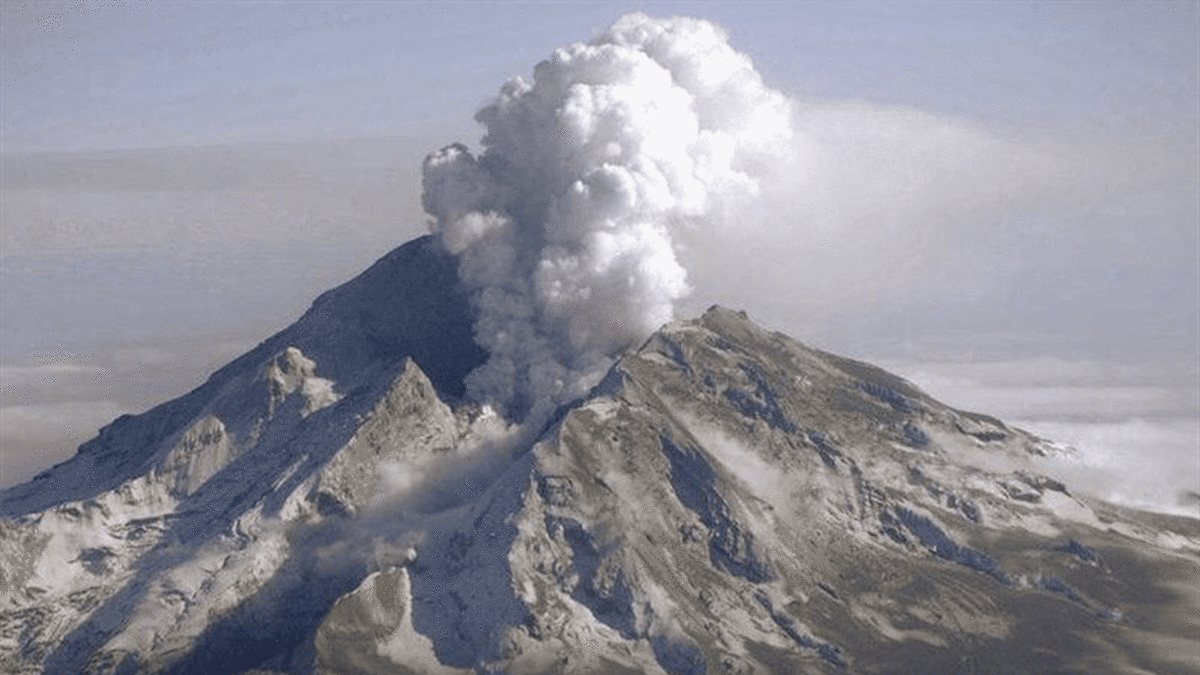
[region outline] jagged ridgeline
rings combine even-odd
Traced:
[[[115,421],[70,460],[0,495],[0,673],[672,673],[1196,673],[1200,533],[1197,521],[1138,513],[1083,499],[1068,486],[1038,473],[1034,459],[1062,448],[986,416],[953,410],[879,368],[811,349],[725,308],[669,324],[618,360],[599,385],[534,432],[510,424],[463,396],[462,379],[486,357],[472,340],[473,311],[456,278],[453,259],[430,237],[402,246],[348,284],[322,295],[298,322],[216,373],[200,389],[150,411]]]

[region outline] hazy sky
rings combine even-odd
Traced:
[[[1198,359],[1197,40],[1200,17],[1195,3],[876,3],[154,2],[6,2],[2,18],[2,230],[0,234],[0,486],[16,482],[63,458],[116,414],[143,410],[200,384],[207,373],[298,317],[319,292],[353,276],[390,249],[428,230],[420,206],[419,165],[425,154],[455,140],[477,147],[481,129],[471,119],[511,75],[526,75],[558,45],[585,39],[627,11],[698,16],[725,26],[734,47],[750,55],[767,84],[794,98],[810,173],[774,181],[761,204],[747,207],[735,232],[697,232],[677,243],[695,291],[679,313],[692,315],[713,302],[747,308],[755,319],[823,348],[888,365],[952,405],[982,410],[1086,447],[1096,488],[1111,497],[1171,506],[1182,488],[1200,492]],[[1138,480],[1119,485],[1112,476],[1138,468]]]

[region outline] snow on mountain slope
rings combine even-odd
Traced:
[[[1039,469],[1038,459],[1060,448],[990,417],[950,409],[882,369],[811,349],[757,327],[742,314],[715,307],[697,320],[671,323],[621,359],[587,397],[563,408],[539,435],[507,424],[487,409],[460,401],[463,377],[482,360],[450,259],[424,238],[398,249],[355,280],[322,296],[302,319],[223,369],[188,396],[109,426],[72,459],[0,498],[0,671],[7,673],[655,673],[1200,672],[1194,579],[1200,568],[1200,523],[1086,502]]]
[[[219,371],[194,392],[140,415],[121,417],[81,447],[77,455],[26,483],[0,492],[4,536],[0,543],[1,600],[0,672],[71,672],[126,627],[144,625],[152,643],[163,642],[169,632],[204,630],[208,619],[183,621],[198,610],[224,612],[261,586],[289,554],[288,543],[263,523],[300,513],[310,505],[297,491],[343,447],[413,358],[422,360],[434,381],[420,374],[429,399],[437,402],[436,385],[451,401],[462,392],[461,378],[483,359],[471,338],[471,320],[465,297],[458,291],[453,260],[429,237],[398,248],[352,281],[319,297],[302,319]],[[219,600],[217,576],[237,586]],[[142,654],[143,639],[119,649]],[[141,623],[133,614],[150,605]],[[197,603],[198,592],[211,604]]]
[[[281,367],[287,367],[291,347],[304,359],[315,363],[321,379],[330,381],[340,397],[350,395],[364,387],[378,386],[378,373],[394,371],[409,356],[418,361],[441,395],[453,400],[463,394],[462,378],[484,359],[485,354],[472,340],[472,320],[466,297],[459,288],[454,261],[432,237],[422,237],[394,250],[355,279],[320,296],[303,318],[213,374],[205,384],[190,393],[139,415],[124,415],[100,431],[100,435],[82,446],[76,456],[34,478],[31,482],[0,491],[0,515],[17,516],[40,511],[58,502],[90,499],[148,472],[188,428],[206,415],[214,415],[227,429],[236,430],[236,443],[241,449],[253,444],[256,425],[274,414],[274,399],[284,393]],[[334,395],[311,391],[300,409],[313,408],[308,398]],[[307,386],[322,388],[317,379]]]
[[[417,667],[389,645],[412,634],[394,618],[411,614],[414,633],[429,637],[440,664],[510,673],[707,672],[954,672],[966,662],[989,672],[1189,672],[1195,660],[1175,662],[1145,637],[1147,622],[1185,653],[1195,653],[1194,619],[1186,618],[1197,596],[1166,591],[1197,570],[1200,531],[1193,522],[1167,519],[1148,527],[1106,507],[1078,501],[1063,484],[1036,472],[1036,458],[1055,450],[1051,444],[993,419],[940,406],[906,382],[872,367],[812,350],[753,326],[743,316],[717,308],[695,322],[673,324],[617,364],[607,380],[503,475],[474,505],[426,522],[413,560],[395,561],[385,574],[411,582],[410,590],[376,597],[382,611],[331,614],[318,633],[320,672],[382,672]],[[1012,470],[993,472],[960,463],[977,453]],[[374,643],[337,641],[332,635],[380,635]],[[355,595],[375,592],[368,582]]]

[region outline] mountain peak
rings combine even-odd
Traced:
[[[124,415],[102,429],[97,437],[83,444],[75,456],[35,477],[34,481],[0,490],[0,515],[16,516],[41,511],[56,503],[89,499],[144,474],[178,437],[206,414],[213,414],[229,425],[240,419],[239,437],[244,441],[254,434],[258,405],[246,399],[256,379],[270,379],[266,417],[287,395],[288,387],[309,385],[299,409],[312,413],[340,397],[383,386],[377,382],[378,374],[397,371],[409,357],[421,366],[440,396],[456,401],[464,394],[463,378],[487,356],[473,341],[470,303],[458,283],[454,260],[433,237],[425,236],[398,247],[351,281],[321,295],[298,321],[217,371],[199,388],[139,415]],[[320,375],[286,376],[285,372],[302,372],[310,361],[320,369]]]

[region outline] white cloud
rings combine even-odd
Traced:
[[[487,129],[478,159],[460,144],[430,154],[424,165],[424,207],[436,218],[435,231],[460,258],[459,273],[479,312],[475,340],[490,352],[490,360],[467,378],[469,392],[521,420],[532,409],[551,407],[582,395],[600,377],[620,351],[635,345],[673,316],[674,304],[689,292],[686,273],[675,256],[674,239],[677,230],[725,227],[722,217],[756,196],[764,178],[798,166],[790,101],[765,85],[748,58],[730,47],[723,29],[709,22],[686,18],[653,19],[643,14],[628,14],[588,42],[561,47],[535,67],[532,84],[516,77],[476,117]]]
[[[1200,415],[1194,378],[1164,378],[1159,364],[1140,365],[1055,357],[1002,360],[923,362],[893,360],[882,365],[911,381],[933,397],[953,407],[995,415],[1007,423],[1079,450],[1075,457],[1037,460],[1038,469],[1062,479],[1072,490],[1129,507],[1200,517],[1200,502],[1187,498],[1188,493],[1200,493]]]
[[[57,363],[44,365],[28,366],[10,366],[0,365],[0,381],[6,386],[18,387],[38,383],[52,383],[64,378],[97,377],[106,373],[107,369],[95,366],[70,363]]]
[[[948,304],[976,302],[980,322],[986,321],[988,307],[1022,316],[1035,314],[1040,307],[1028,303],[1074,301],[1067,308],[1080,313],[1121,310],[1138,301],[1137,288],[1151,292],[1161,284],[1155,265],[1176,276],[1195,266],[1179,256],[1194,247],[1194,212],[1189,195],[1197,177],[1185,139],[1073,138],[1061,134],[993,128],[909,109],[860,103],[800,101],[794,126],[804,146],[788,148],[805,156],[813,170],[780,176],[763,186],[762,199],[736,216],[738,228],[682,232],[681,256],[696,286],[696,304],[715,302],[745,306],[751,313],[784,325],[810,325],[835,318],[919,311],[933,332]],[[1143,320],[1184,305],[1185,293],[1158,307],[1143,307]],[[1129,298],[1102,297],[1101,292],[1119,284]],[[1114,270],[1128,270],[1124,278],[1112,277]]]
[[[938,362],[882,359],[879,364],[911,381],[936,399],[957,408],[987,413],[1006,419],[1058,421],[1070,420],[1100,422],[1140,417],[1153,418],[1175,417],[1196,413],[1196,390],[1193,381],[1186,377],[1173,378],[1163,375],[1160,364],[1136,364],[1047,356],[1043,357],[971,361],[944,361]]]
[[[1060,478],[1071,488],[1121,505],[1200,518],[1200,502],[1193,496],[1200,494],[1200,419],[1194,417],[1185,419],[1150,420],[1135,418],[1121,421],[1089,423],[1040,420],[1014,421],[1017,425],[1048,438],[1067,443],[1079,450],[1079,457],[1072,459],[1055,459],[1042,462],[1047,471]]]

